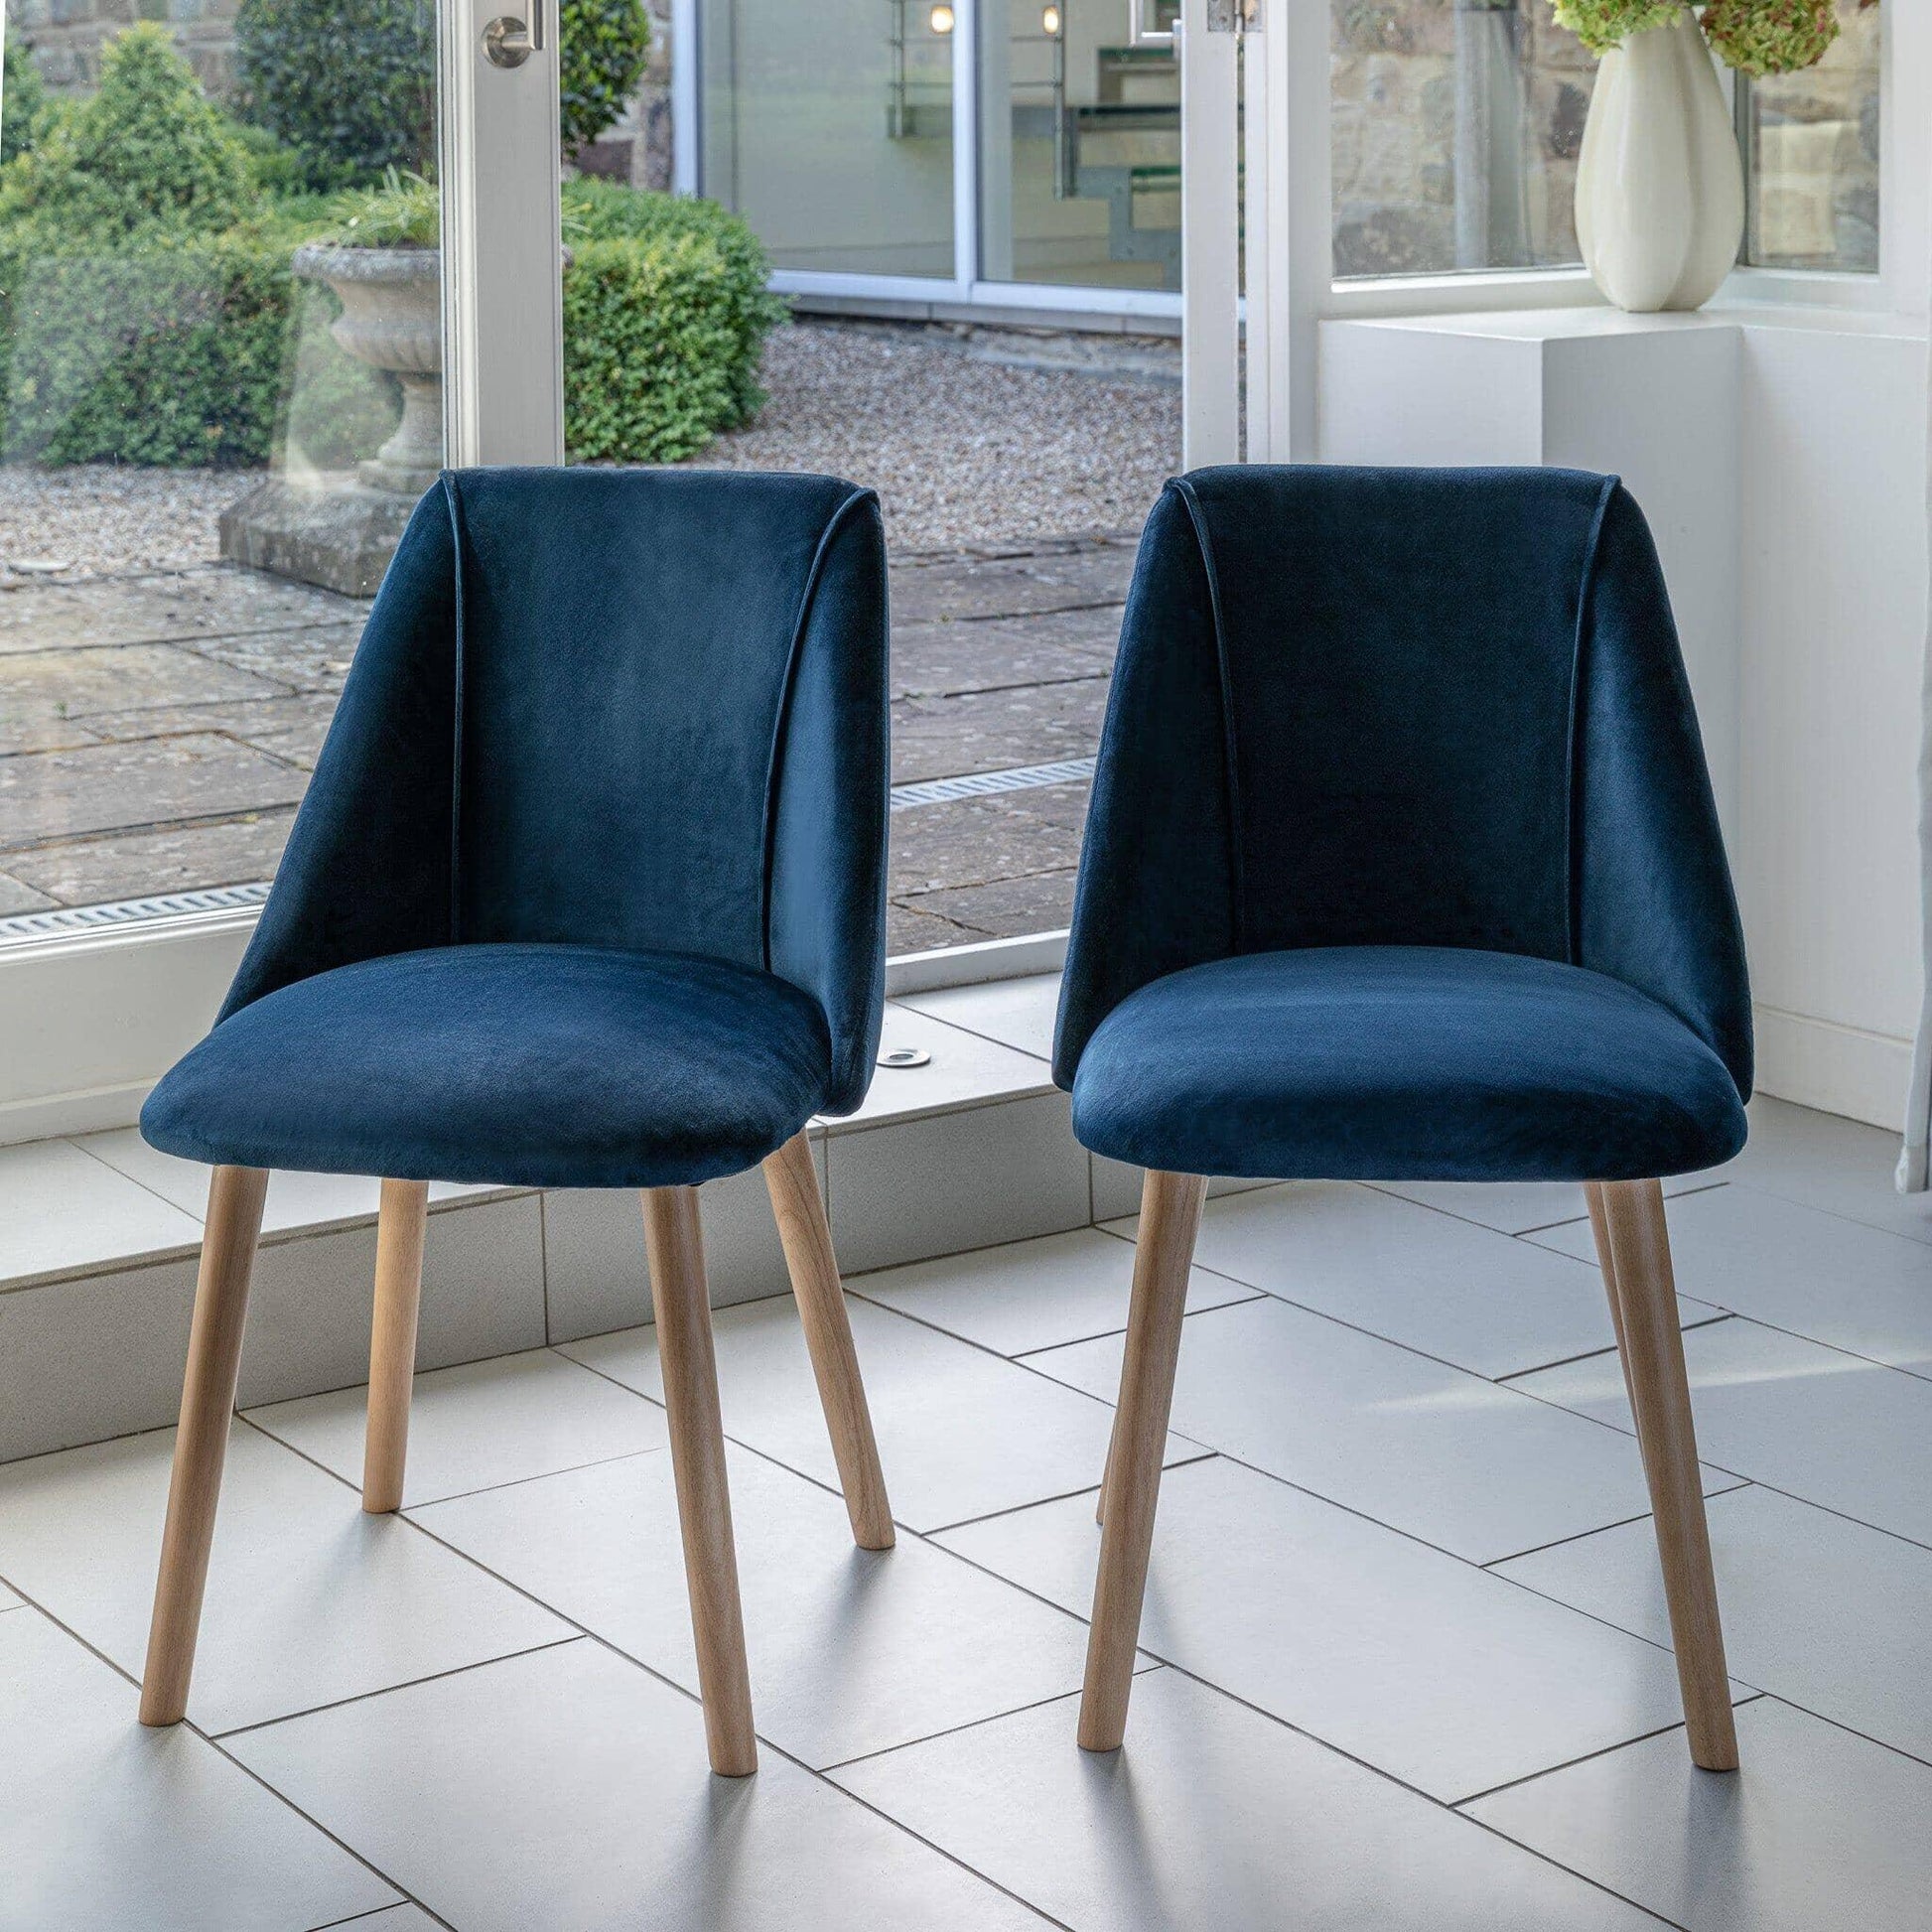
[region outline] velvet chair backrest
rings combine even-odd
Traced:
[[[1068,1083],[1090,1032],[1127,993],[1167,972],[1231,954],[1300,947],[1397,944],[1477,948],[1593,966],[1659,998],[1714,1046],[1748,1092],[1751,1038],[1741,937],[1690,694],[1655,550],[1638,506],[1614,478],[1546,469],[1449,471],[1247,466],[1200,471],[1170,483],[1149,520],[1129,598],[1082,859],[1055,1070]]]
[[[883,1002],[885,835],[888,777],[886,554],[876,496],[832,478],[660,471],[489,470],[447,474],[417,508],[375,604],[268,905],[223,1014],[292,981],[356,959],[447,943],[546,942],[695,954],[778,973],[821,1000],[835,1050],[833,1112],[864,1097]]]

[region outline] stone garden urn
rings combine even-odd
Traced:
[[[442,318],[439,250],[415,247],[348,247],[313,242],[297,249],[290,267],[296,278],[326,283],[340,299],[344,311],[331,328],[332,337],[349,355],[398,377],[403,399],[401,421],[377,454],[356,464],[357,480],[367,487],[416,499],[436,483],[442,467]]]

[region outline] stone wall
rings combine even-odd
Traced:
[[[164,19],[210,93],[222,98],[234,86],[233,19],[239,0],[7,0],[8,33],[20,35],[32,49],[44,79],[56,93],[84,92],[95,86],[100,43],[140,19]],[[668,0],[648,0],[653,36],[644,84],[621,122],[579,159],[585,170],[623,179],[638,187],[669,188],[671,180],[670,28]]]

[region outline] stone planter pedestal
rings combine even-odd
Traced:
[[[418,498],[436,483],[442,464],[441,289],[439,251],[420,248],[348,248],[310,243],[297,250],[290,267],[298,279],[327,283],[344,305],[330,332],[346,353],[397,376],[403,395],[402,419],[378,452],[355,465],[354,473],[302,482],[280,477],[267,479],[220,515],[220,552],[224,558],[355,596],[373,597]]]

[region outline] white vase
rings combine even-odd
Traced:
[[[1667,24],[1638,32],[1602,56],[1583,138],[1576,185],[1576,225],[1583,259],[1605,299],[1626,311],[1695,310],[1715,293],[1736,259],[1745,210],[1738,143],[1709,49],[1687,5]]]

